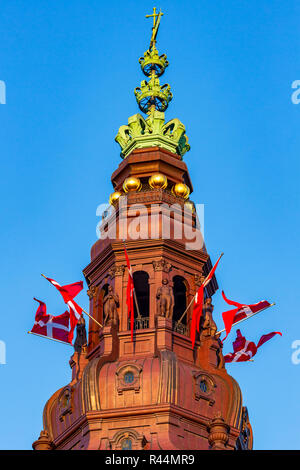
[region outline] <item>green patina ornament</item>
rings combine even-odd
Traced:
[[[141,111],[149,116],[145,119],[139,114],[132,116],[128,119],[128,125],[121,126],[115,139],[119,144],[121,148],[121,157],[126,158],[135,148],[144,148],[158,146],[166,149],[183,157],[186,152],[190,150],[187,137],[185,134],[185,127],[180,120],[175,118],[165,123],[165,118],[164,113],[173,97],[169,84],[160,85],[159,77],[163,74],[166,68],[169,65],[166,54],[159,55],[156,45],[156,40],[162,14],[162,12],[157,13],[154,7],[152,15],[146,15],[147,18],[153,17],[153,21],[152,34],[149,48],[139,60],[143,73],[150,79],[142,81],[140,87],[135,88],[134,93],[139,107]]]
[[[156,146],[164,148],[183,157],[186,152],[190,150],[190,146],[188,143],[188,138],[185,134],[185,127],[179,119],[175,118],[165,123],[165,117],[163,112],[154,110],[145,120],[141,114],[132,115],[128,120],[128,125],[121,126],[115,139],[119,144],[122,150],[121,157],[126,158],[134,149],[152,147]]]
[[[170,85],[166,84],[161,86],[158,76],[154,72],[151,76],[150,81],[143,80],[140,87],[137,87],[134,91],[135,96],[140,109],[146,114],[151,113],[155,109],[164,112],[167,108],[169,103],[172,99],[172,95]]]
[[[155,47],[150,51],[149,49],[145,52],[143,57],[140,57],[139,62],[141,66],[143,73],[148,77],[152,75],[153,69],[158,77],[164,73],[165,69],[169,64],[166,54],[159,55],[157,50]]]

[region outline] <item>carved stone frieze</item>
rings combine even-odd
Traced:
[[[205,280],[205,276],[198,274],[194,274],[194,281],[196,286],[200,286],[203,282]]]
[[[97,287],[95,286],[89,286],[91,287],[87,290],[87,294],[90,300],[91,300],[95,297],[97,289]]]
[[[108,273],[111,279],[112,279],[116,276],[123,276],[125,270],[125,266],[123,265],[114,265],[109,269]]]
[[[154,271],[162,271],[168,273],[172,269],[172,265],[165,260],[163,258],[159,260],[155,260],[151,263],[153,264]]]

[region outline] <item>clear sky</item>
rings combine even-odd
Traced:
[[[51,394],[70,380],[69,359],[72,351],[70,347],[25,334],[32,327],[36,306],[33,296],[46,300],[52,314],[62,313],[64,306],[54,288],[39,276],[43,272],[63,283],[82,279],[81,271],[89,262],[89,250],[96,238],[96,206],[107,201],[112,189],[109,177],[120,162],[119,147],[114,141],[118,128],[138,111],[133,91],[143,77],[137,60],[148,46],[151,24],[143,16],[152,12],[153,2],[81,0],[44,2],[40,0],[2,0],[0,20],[0,79],[6,82],[6,105],[0,104],[1,182],[1,315],[0,338],[7,346],[7,365],[0,365],[0,449],[29,449],[41,430],[43,406]],[[284,337],[276,337],[260,349],[253,363],[227,365],[228,369],[240,384],[254,430],[254,448],[259,449],[300,449],[299,406],[300,365],[291,364],[292,342],[300,338],[298,270],[299,262],[299,191],[300,105],[291,103],[292,82],[300,78],[300,5],[298,1],[262,0],[160,1],[164,14],[157,44],[160,53],[167,53],[170,64],[163,78],[171,85],[174,97],[165,117],[178,117],[186,126],[192,150],[185,156],[194,186],[193,201],[205,204],[205,240],[213,262],[223,250],[225,254],[217,271],[218,282],[229,297],[248,304],[264,298],[276,302],[276,306],[246,322],[241,329],[248,339],[258,341],[261,334],[281,330]],[[219,292],[214,296],[215,318],[219,326],[224,305]],[[87,308],[88,301],[85,291],[78,296],[78,302]],[[225,347],[225,352],[231,351],[232,333]]]

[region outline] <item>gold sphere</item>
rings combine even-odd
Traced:
[[[152,189],[164,189],[166,188],[168,183],[167,178],[166,176],[160,173],[155,173],[157,174],[153,174],[149,179],[149,184]]]
[[[110,195],[109,200],[110,205],[114,205],[122,195],[122,193],[118,191],[117,191],[115,192],[114,192]]]
[[[181,183],[177,183],[172,189],[172,193],[175,195],[183,198],[186,199],[189,197],[190,191],[189,187],[185,184]]]
[[[126,193],[132,191],[138,191],[141,189],[142,185],[139,178],[132,176],[127,178],[126,178],[123,184],[123,188]]]
[[[195,207],[193,202],[189,200],[187,201],[186,201],[184,205],[193,213],[195,212]]]

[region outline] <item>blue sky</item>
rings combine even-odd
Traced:
[[[81,271],[89,263],[89,250],[96,238],[96,206],[107,201],[112,189],[109,177],[120,162],[118,145],[113,141],[118,129],[137,109],[133,91],[143,78],[137,61],[148,45],[151,22],[143,17],[152,11],[153,2],[81,0],[44,2],[40,0],[2,0],[1,5],[0,30],[0,79],[6,82],[7,104],[0,105],[1,179],[1,294],[2,313],[0,337],[7,345],[7,365],[0,365],[0,414],[1,418],[0,445],[2,449],[29,449],[41,430],[43,406],[51,394],[69,381],[71,372],[68,363],[72,348],[25,334],[31,328],[36,307],[33,296],[46,300],[51,313],[60,314],[63,306],[54,288],[40,277],[41,271],[64,283],[82,279]],[[160,6],[165,13],[159,33],[158,50],[167,53],[170,64],[163,78],[171,85],[174,96],[166,118],[178,117],[185,124],[192,149],[185,157],[194,185],[193,201],[205,204],[205,232],[206,244],[213,261],[225,251],[217,273],[218,282],[229,298],[249,304],[266,297],[277,305],[244,324],[242,330],[248,339],[257,341],[262,334],[279,329],[283,334],[262,347],[253,363],[228,365],[228,369],[240,384],[254,430],[255,449],[300,449],[299,404],[300,366],[291,364],[292,342],[300,337],[298,282],[299,248],[299,190],[300,106],[291,103],[292,82],[300,78],[300,6],[298,1],[261,0],[191,1],[161,1]],[[224,307],[219,290],[214,298],[216,322],[221,326],[220,315]],[[87,308],[87,296],[82,292],[77,301]],[[231,350],[232,333],[225,348]]]

